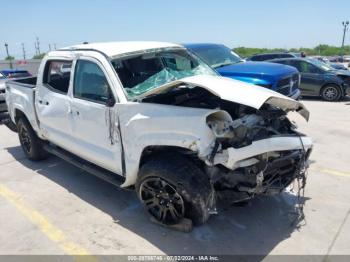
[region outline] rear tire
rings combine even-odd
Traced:
[[[208,177],[190,160],[179,154],[168,154],[158,155],[148,161],[140,168],[138,180],[136,184],[136,191],[139,198],[144,205],[147,211],[160,223],[169,225],[178,223],[183,218],[187,218],[191,219],[194,225],[199,225],[205,223],[209,217],[209,207],[212,189]]]
[[[323,87],[321,91],[321,97],[326,101],[330,101],[332,102],[337,101],[342,97],[342,93],[340,87],[336,85],[331,85],[331,84]]]
[[[11,120],[5,124],[11,131],[16,132],[17,132],[17,125],[16,127],[15,123],[11,122],[13,121]]]
[[[31,160],[36,161],[42,160],[48,157],[48,152],[46,152],[43,148],[43,141],[38,137],[33,129],[27,119],[21,118],[20,118],[17,123],[17,127],[20,143],[25,154],[27,158]]]

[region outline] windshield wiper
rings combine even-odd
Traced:
[[[238,60],[240,61],[232,62],[226,63],[228,62],[219,64],[213,66],[213,68],[218,68],[230,65],[237,64],[243,62],[243,60]]]
[[[237,63],[235,62],[231,62],[227,63],[224,63],[218,64],[214,66],[212,67],[214,68],[219,68],[230,65]]]

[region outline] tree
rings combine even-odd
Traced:
[[[42,53],[40,54],[35,55],[34,54],[33,59],[42,59],[46,54],[47,53]]]
[[[293,52],[304,52],[308,55],[334,56],[342,55],[342,51],[341,47],[331,46],[323,44],[321,44],[313,48],[306,48],[302,47],[298,48],[292,48],[288,50],[286,50],[278,48],[266,49],[268,48],[258,48],[240,47],[234,48],[233,51],[243,57],[248,57],[253,55],[256,54],[272,52],[286,51]],[[344,46],[344,54],[349,56],[350,52],[350,46]]]
[[[12,56],[8,56],[4,59],[8,61],[10,60],[14,60],[15,58]]]

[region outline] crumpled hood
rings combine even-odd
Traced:
[[[264,103],[278,107],[286,112],[291,111],[296,111],[302,115],[307,121],[309,118],[309,112],[302,103],[287,97],[271,90],[265,88],[224,77],[204,75],[196,75],[171,82],[149,91],[135,98],[138,100],[142,100],[142,98],[152,95],[166,92],[183,84],[186,84],[195,87],[195,86],[203,88],[222,99],[252,107],[256,109],[260,109]]]

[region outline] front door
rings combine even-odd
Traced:
[[[116,173],[122,174],[121,155],[121,143],[117,126],[117,119],[115,115],[117,104],[111,104],[110,101],[115,101],[114,97],[111,91],[111,86],[102,65],[97,60],[88,57],[84,58],[80,57],[77,61],[75,66],[71,105],[71,121],[70,125],[75,139],[74,144],[74,153],[89,161]]]

